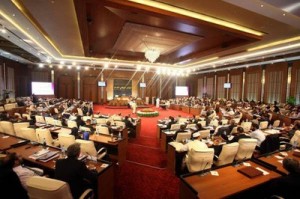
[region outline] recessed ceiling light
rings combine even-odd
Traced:
[[[39,67],[42,68],[44,67],[44,64],[40,63],[39,62]]]
[[[64,68],[62,67],[64,66],[60,64],[58,67],[60,69]]]
[[[264,7],[263,3],[262,5],[261,3],[260,7]]]
[[[66,63],[64,61],[60,61],[61,66],[62,65]]]
[[[71,69],[73,67],[70,65],[68,65],[68,69]]]
[[[75,67],[78,69],[76,70],[80,70],[80,66]]]
[[[50,63],[49,68],[53,68],[53,64],[52,66]]]
[[[283,16],[286,16],[286,13],[283,13]]]
[[[87,66],[85,66],[85,70],[88,70],[90,68]]]

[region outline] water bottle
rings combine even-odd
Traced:
[[[121,132],[119,132],[118,136],[118,140],[121,140],[122,139]]]

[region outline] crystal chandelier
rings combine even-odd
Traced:
[[[152,63],[155,62],[160,55],[160,51],[159,51],[155,49],[149,49],[145,51],[145,55],[146,59]]]

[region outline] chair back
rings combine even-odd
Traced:
[[[188,119],[186,118],[179,118],[177,123],[181,124],[185,124],[186,123]]]
[[[38,176],[32,176],[34,177],[30,177],[27,181],[27,185],[28,195],[30,199],[41,199],[39,198],[48,199],[57,199],[61,198],[66,199],[71,199],[73,198],[70,191],[69,185],[65,182],[59,180]]]
[[[68,120],[67,119],[67,124],[68,128],[73,128],[74,127],[78,128],[76,121]]]
[[[25,139],[29,140],[33,142],[39,142],[37,138],[36,132],[34,128],[21,128],[21,137],[23,137]]]
[[[219,121],[215,119],[211,121],[209,125],[211,126],[215,126],[215,127],[219,125]]]
[[[84,155],[92,156],[97,157],[97,152],[93,141],[89,140],[85,140],[77,139],[75,141],[76,143],[80,143],[81,153]]]
[[[192,123],[194,124],[189,124],[185,127],[188,129],[192,129],[196,128],[196,124]]]
[[[108,127],[97,125],[96,127],[96,131],[97,133],[109,135],[109,131]]]
[[[78,115],[83,116],[84,115],[82,109],[81,108],[77,108]]]
[[[84,122],[88,120],[88,119],[92,120],[92,117],[90,116],[83,116],[82,119]]]
[[[9,104],[5,104],[4,107],[5,111],[7,111],[17,107],[16,103],[11,103]]]
[[[238,151],[235,157],[235,160],[244,160],[249,159],[251,158],[257,144],[257,140],[256,139],[248,138],[244,138],[246,139],[241,139],[238,141],[239,145]]]
[[[279,127],[280,125],[280,120],[275,120],[273,124],[274,129],[275,127]]]
[[[212,164],[213,164],[214,150],[215,149],[209,148],[207,149],[203,149],[196,151],[193,149],[189,150],[188,155],[186,162],[189,172],[196,172],[204,170],[211,168]]]
[[[96,123],[101,125],[102,124],[106,124],[108,120],[105,118],[96,118]]]
[[[297,130],[293,136],[290,141],[291,144],[296,146],[299,147],[300,145],[300,130]]]
[[[116,126],[119,127],[125,128],[126,127],[125,122],[121,121],[115,121]]]
[[[14,136],[15,134],[15,133],[12,122],[6,121],[0,121],[0,125],[2,129],[3,133],[9,134]]]
[[[5,110],[3,106],[0,106],[0,112],[6,111]]]
[[[36,133],[38,140],[39,143],[44,143],[45,140],[46,142],[46,144],[50,146],[54,145],[53,144],[53,139],[52,137],[49,129],[45,129],[37,128],[36,131]]]
[[[30,127],[28,126],[30,125],[29,122],[22,122],[20,123],[13,123],[13,126],[16,136],[21,137],[22,137],[22,133],[21,129],[24,128]]]
[[[236,121],[235,122],[235,124],[239,124],[241,119],[242,118],[233,118],[232,120]]]
[[[26,117],[28,119],[26,120],[31,120],[31,118],[29,114],[24,113],[23,112],[22,117]]]
[[[183,132],[181,133],[179,132],[176,137],[176,142],[180,142],[187,139],[190,140],[191,138],[191,132]]]
[[[243,122],[242,121],[241,126],[244,130],[245,133],[246,131],[246,133],[250,131],[251,130],[252,122]]]
[[[172,130],[176,130],[180,129],[181,124],[172,124],[170,128],[171,132]]]
[[[43,116],[37,115],[35,117],[37,123],[46,123],[46,122]]]
[[[206,125],[206,121],[204,120],[202,120],[197,123],[199,123],[203,126],[201,127],[205,127]]]
[[[58,140],[59,144],[62,148],[62,145],[65,149],[69,147],[70,145],[75,143],[75,137],[76,136],[63,133],[59,133],[61,134],[58,134]]]
[[[221,120],[222,124],[223,125],[227,125],[228,123],[228,119],[223,119]]]
[[[220,166],[232,163],[233,162],[236,155],[239,147],[239,143],[235,142],[234,143],[226,144],[222,146],[222,150],[217,161],[214,163],[216,166]]]
[[[273,152],[279,149],[280,145],[280,141],[279,136],[278,134],[272,134],[274,135],[269,135],[265,137],[265,139],[261,144],[259,150],[261,154],[264,154]]]
[[[208,128],[207,130],[203,130],[199,131],[201,138],[205,139],[209,137],[210,135],[210,131]]]
[[[47,124],[54,125],[54,118],[52,117],[46,117],[44,118],[46,123]]]
[[[267,129],[268,127],[268,121],[262,121],[261,123],[260,121],[259,128],[259,129],[264,130],[262,129]]]

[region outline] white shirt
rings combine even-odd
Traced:
[[[29,178],[35,175],[36,175],[33,171],[25,167],[23,167],[20,165],[18,166],[13,168],[14,171],[18,176],[20,180],[23,187],[27,190],[27,188],[26,183]]]
[[[256,130],[250,133],[250,136],[253,138],[258,140],[257,145],[258,146],[260,146],[263,141],[265,140],[265,136],[263,132],[259,129]]]

